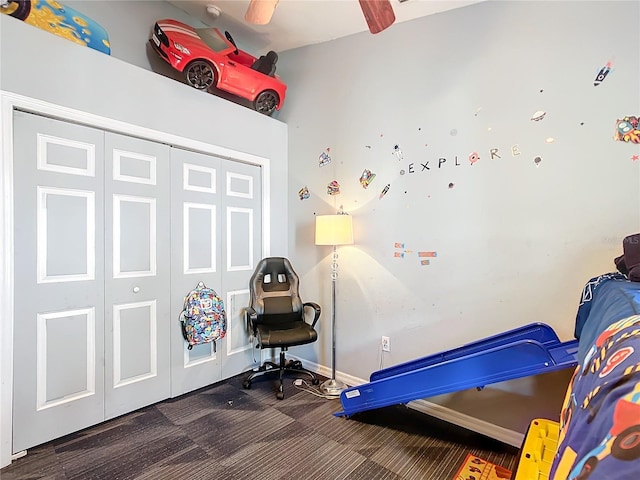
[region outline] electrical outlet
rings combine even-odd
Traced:
[[[382,343],[382,351],[389,352],[390,352],[390,341],[389,337],[385,336],[382,336],[381,345]]]

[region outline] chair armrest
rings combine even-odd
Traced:
[[[311,302],[305,302],[307,303],[303,303],[303,309],[307,307],[313,308],[314,310],[314,317],[311,326],[315,328],[315,325],[318,320],[321,313],[321,309],[319,305],[317,303]]]
[[[258,317],[256,312],[254,308],[250,307],[246,307],[245,309],[245,313],[247,324],[248,331],[255,333],[256,326]]]

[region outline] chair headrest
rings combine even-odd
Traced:
[[[264,292],[283,291],[288,291],[291,287],[292,283],[296,284],[297,276],[288,259],[281,257],[269,257],[261,260],[257,267],[252,281],[259,285]]]

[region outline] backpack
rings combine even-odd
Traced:
[[[224,304],[222,300],[213,289],[207,288],[203,282],[199,282],[195,289],[189,292],[184,301],[184,306],[179,318],[181,323],[183,336],[188,343],[188,349],[191,350],[194,345],[213,342],[214,353],[216,350],[216,346],[215,341],[224,337],[226,333],[226,314],[224,308]]]

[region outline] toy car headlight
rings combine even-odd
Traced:
[[[187,48],[176,42],[172,42],[174,43],[174,46],[177,50],[186,55],[190,55],[190,51]]]

